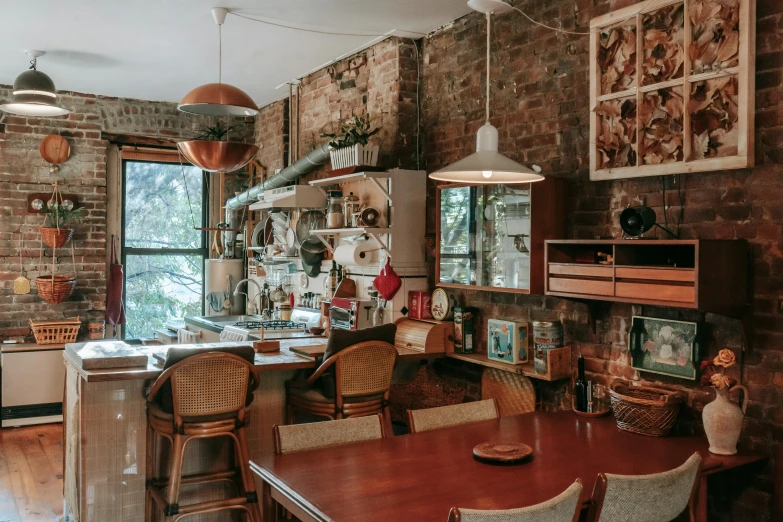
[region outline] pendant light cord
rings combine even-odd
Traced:
[[[219,82],[217,83],[221,84],[222,82],[222,24],[218,24],[219,34]]]
[[[491,25],[491,12],[486,14],[487,23],[486,52],[486,88],[485,123],[490,125],[490,47]]]

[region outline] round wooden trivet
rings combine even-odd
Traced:
[[[473,458],[480,462],[494,464],[516,464],[525,462],[531,459],[533,451],[531,447],[522,443],[511,441],[499,442],[495,441],[482,443],[474,447],[473,452]]]

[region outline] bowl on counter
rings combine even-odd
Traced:
[[[318,336],[322,335],[324,333],[325,329],[321,327],[312,327],[310,328],[309,328],[308,332],[313,335]]]

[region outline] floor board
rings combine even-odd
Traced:
[[[37,426],[5,429],[0,430],[0,522],[58,522],[63,520],[63,467],[62,424],[50,424]]]

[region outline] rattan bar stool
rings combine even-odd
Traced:
[[[145,515],[147,521],[153,520],[155,506],[162,510],[165,522],[176,522],[185,517],[196,514],[228,510],[239,510],[247,513],[247,519],[253,522],[261,522],[261,515],[253,476],[249,468],[249,455],[245,430],[247,397],[259,385],[258,372],[252,364],[240,356],[227,353],[207,352],[191,356],[176,363],[161,374],[151,388],[147,403],[148,416],[146,469],[147,487]],[[182,476],[183,465],[188,444],[195,439],[207,439],[227,436],[233,443],[235,460],[233,469]],[[184,486],[215,484],[229,481],[236,487],[237,497],[179,505],[180,488]],[[158,477],[156,470],[158,443],[161,438],[168,440],[172,448],[167,477]],[[173,413],[164,412],[158,400],[165,383],[170,383]]]
[[[393,345],[380,341],[365,341],[344,349],[324,361],[309,379],[301,381],[290,381],[286,382],[287,396],[287,424],[295,424],[295,415],[297,411],[328,418],[333,420],[354,417],[382,414],[389,433],[392,432],[389,407],[389,393],[393,371],[398,353]],[[316,382],[324,372],[333,368],[335,375],[335,399],[327,398],[317,387]]]

